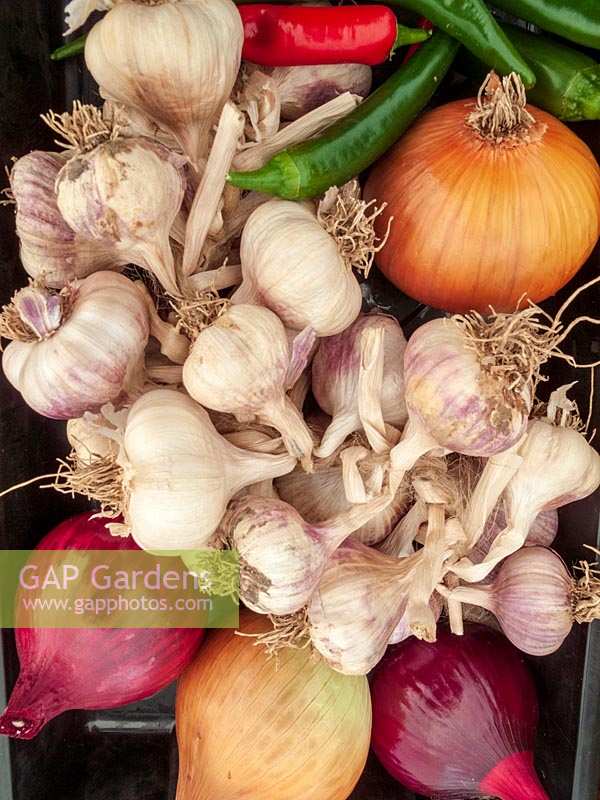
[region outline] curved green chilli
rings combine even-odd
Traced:
[[[342,185],[372,164],[401,136],[428,102],[452,64],[458,49],[458,43],[441,32],[436,32],[430,40],[405,64],[351,113],[333,125],[321,136],[289,148],[273,157],[265,166],[253,172],[231,172],[228,179],[233,185],[290,199],[312,198],[321,194],[334,185]]]
[[[503,74],[517,71],[527,89],[535,84],[536,76],[527,63],[499,26],[483,0],[386,0],[389,5],[418,13],[431,21],[438,28],[459,41],[472,53],[490,67]],[[501,6],[500,2],[494,4]]]
[[[600,50],[600,0],[494,0],[495,6],[524,20],[534,23],[544,30],[553,33],[576,43]]]
[[[537,75],[536,86],[527,92],[528,101],[566,121],[575,121],[600,119],[600,65],[588,56],[572,48],[540,35],[536,35],[510,25],[502,25],[503,29],[517,45]],[[478,80],[483,79],[487,70],[485,65],[461,53],[458,64],[459,69],[469,76]]]

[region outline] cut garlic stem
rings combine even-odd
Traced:
[[[313,439],[301,413],[286,395],[265,405],[258,416],[259,420],[263,423],[275,427],[281,435],[289,453],[300,461],[305,471],[312,472],[313,467],[311,455],[313,447]]]
[[[231,102],[227,102],[223,108],[208,161],[190,211],[186,228],[183,262],[183,276],[189,276],[198,270],[204,245],[221,200],[227,176],[241,136],[244,128],[244,118]]]
[[[382,398],[384,374],[384,340],[385,332],[384,328],[375,328],[371,327],[362,331],[360,343],[360,366],[358,382],[358,412],[361,423],[373,452],[380,454],[388,452],[392,445],[397,443],[400,435],[391,434],[392,429],[385,423],[382,406]]]
[[[234,168],[239,171],[248,171],[260,168],[275,154],[297,143],[302,142],[316,135],[335,122],[349,114],[363,100],[360,96],[345,92],[286,126],[271,137],[256,145],[248,148],[237,155],[233,163]]]
[[[319,447],[315,449],[315,455],[319,458],[326,458],[332,455],[336,449],[342,445],[346,438],[356,431],[356,415],[351,411],[350,413],[344,413],[334,416],[330,424],[324,434]]]
[[[159,341],[161,352],[168,358],[176,364],[182,365],[189,355],[190,343],[186,337],[176,331],[174,326],[160,318],[155,305],[145,285],[140,281],[136,281],[134,285],[140,292],[147,306],[149,315],[150,325],[150,334]]]
[[[393,446],[390,456],[391,464],[390,483],[394,489],[400,485],[405,474],[422,456],[433,452],[445,455],[448,451],[441,447],[437,441],[418,423],[410,416],[398,445]]]
[[[369,451],[365,447],[357,446],[353,446],[344,449],[340,455],[340,459],[342,466],[343,482],[347,500],[352,503],[365,503],[370,499],[358,467],[358,463],[369,456]]]
[[[210,289],[216,291],[220,291],[242,283],[242,270],[240,264],[225,264],[218,268],[198,273],[188,276],[184,283],[184,287],[187,293],[201,292]]]
[[[426,523],[428,515],[427,506],[421,499],[417,499],[405,516],[401,519],[393,530],[378,549],[387,555],[399,557],[410,555],[414,552],[413,542],[416,540],[419,529],[422,524]]]

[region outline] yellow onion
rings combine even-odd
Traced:
[[[176,717],[180,759],[179,784],[175,800],[346,800],[360,776],[368,754],[371,728],[371,705],[367,678],[346,676],[336,673],[321,660],[313,657],[309,648],[281,650],[277,660],[269,659],[262,647],[256,647],[255,639],[237,635],[233,630],[220,630],[213,635],[181,680],[178,691]],[[270,621],[245,611],[240,619],[243,634],[265,634],[271,629]]]
[[[380,235],[393,217],[390,235],[375,261],[389,279],[411,297],[435,307],[458,312],[473,310],[488,312],[490,304],[497,311],[514,311],[524,294],[536,303],[556,293],[581,268],[593,249],[600,233],[600,170],[589,148],[557,118],[532,106],[525,107],[525,94],[520,80],[514,74],[501,83],[493,74],[484,85],[477,101],[454,101],[425,114],[371,173],[364,195],[388,205],[375,223]]]

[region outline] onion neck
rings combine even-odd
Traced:
[[[5,711],[0,717],[0,735],[5,735],[15,739],[28,740],[35,738],[44,726],[51,720],[69,708],[57,691],[52,689],[51,676],[30,674],[21,672],[10,698],[8,706]]]
[[[490,771],[480,783],[479,788],[484,794],[500,798],[500,800],[550,800],[548,795],[543,788],[540,783],[533,764],[533,754],[529,751],[511,754],[501,761]]]
[[[467,125],[471,128],[483,139],[496,145],[505,144],[512,146],[530,142],[537,123],[526,107],[527,101],[524,85],[520,77],[515,72],[501,79],[493,70],[487,76],[479,91],[475,108],[467,117]]]

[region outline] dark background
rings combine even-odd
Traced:
[[[37,800],[56,796],[65,800],[165,800],[174,796],[177,770],[172,689],[135,707],[95,714],[71,712],[48,724],[36,740],[29,742],[0,741],[0,800]],[[5,0],[0,5],[0,163],[8,165],[12,156],[20,156],[35,148],[52,149],[52,136],[38,116],[50,108],[61,111],[77,96],[93,102],[99,100],[91,78],[85,77],[81,58],[59,65],[49,61],[48,53],[61,42],[63,0]],[[600,691],[600,627],[576,628],[559,652],[543,660],[531,660],[538,686],[542,714],[537,751],[538,767],[552,800],[595,800],[600,772]],[[33,413],[1,378],[0,446],[1,450],[0,489],[53,470],[55,457],[66,454],[65,424],[52,422]],[[82,506],[55,493],[30,487],[5,497],[0,504],[0,548],[26,548],[34,545],[58,522]],[[600,501],[597,497],[563,510],[557,548],[570,564],[585,556],[581,543],[597,544]],[[19,262],[12,207],[0,208],[0,302],[7,303],[15,289],[27,283]],[[365,295],[371,301],[392,309],[405,324],[407,331],[431,313],[403,297],[375,272]],[[398,800],[410,797],[372,761],[351,800]],[[600,328],[579,327],[568,349],[582,361],[598,359],[600,351]],[[0,657],[0,706],[4,685],[9,692],[19,671],[12,632],[3,632],[5,680]],[[579,379],[578,399],[585,410],[590,376],[553,364],[553,386]],[[572,312],[600,316],[599,292],[596,287],[578,301]],[[600,126],[588,122],[575,128],[600,156]],[[597,274],[600,259],[598,251],[573,285]],[[464,87],[446,84],[442,97],[464,93]],[[597,397],[593,417],[600,428],[600,405]]]

